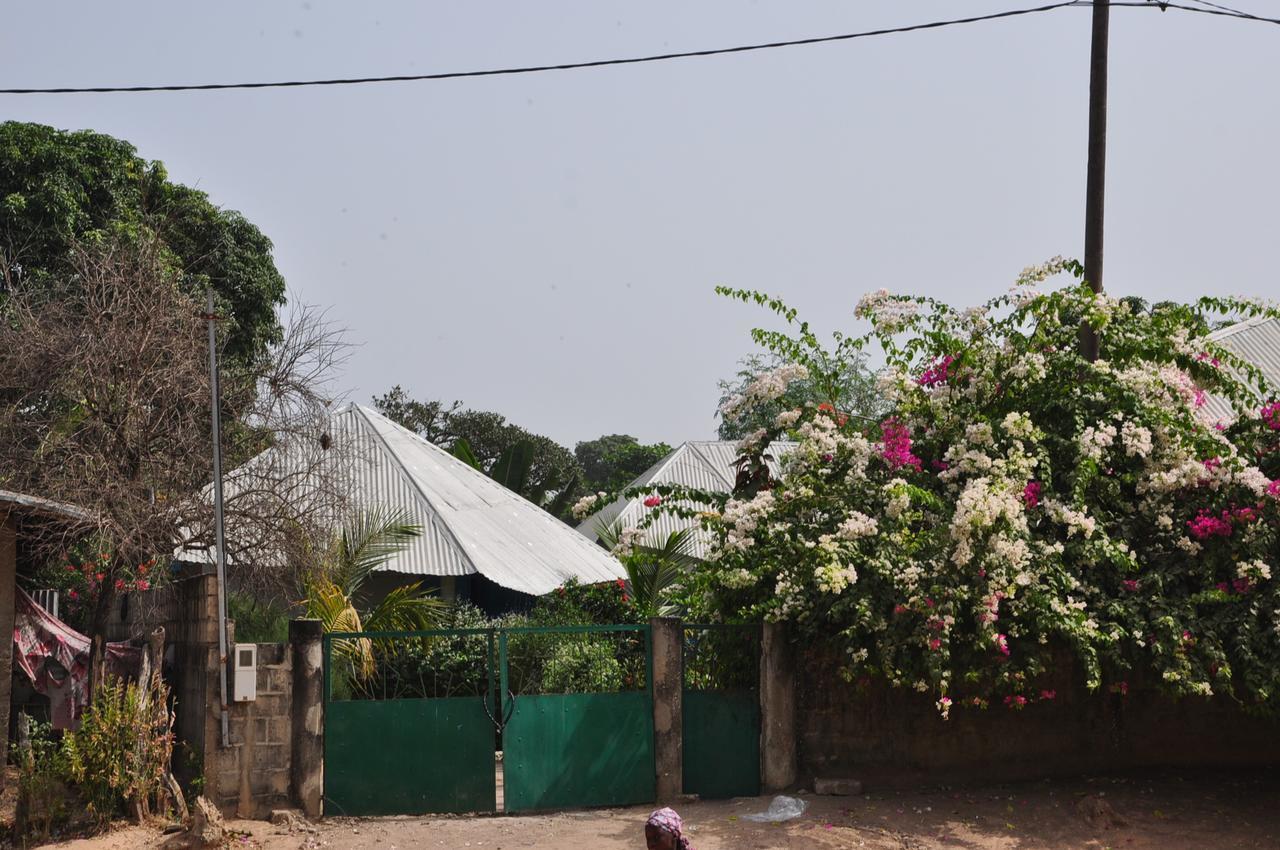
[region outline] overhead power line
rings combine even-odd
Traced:
[[[428,81],[504,76],[649,63],[787,48],[922,31],[1044,13],[1068,7],[1092,7],[1090,0],[1066,0],[1049,4],[982,15],[843,34],[701,50],[556,64],[422,74],[260,82],[30,88],[2,88],[0,94],[19,95],[164,92],[232,90],[339,86],[399,82]],[[1149,0],[1142,2],[1116,2],[1111,6],[1156,9],[1171,9],[1280,24],[1280,19],[1265,18],[1241,12]]]

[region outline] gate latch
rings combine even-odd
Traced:
[[[509,709],[505,712],[505,716],[500,720],[495,717],[490,708],[487,695],[481,698],[486,714],[494,725],[497,732],[501,734],[513,716],[516,705],[516,696],[512,691],[508,690],[508,697],[510,702]]]

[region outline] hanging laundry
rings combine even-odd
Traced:
[[[42,608],[26,593],[19,588],[15,602],[15,661],[31,681],[36,691],[49,697],[51,704],[51,719],[55,729],[75,729],[87,702],[91,639],[77,632]],[[108,674],[123,678],[136,678],[141,665],[142,649],[124,642],[106,644],[105,667]]]

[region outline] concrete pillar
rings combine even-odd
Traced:
[[[673,801],[682,794],[683,751],[682,721],[683,633],[682,621],[674,618],[652,618],[650,622],[652,646],[654,747],[657,799],[662,802]]]
[[[323,815],[324,742],[323,715],[324,711],[322,639],[322,624],[320,620],[296,619],[289,623],[289,643],[292,656],[291,737],[291,764],[290,791],[293,802],[310,818],[318,818]]]
[[[796,784],[798,768],[796,712],[796,681],[794,657],[784,623],[765,623],[763,629],[761,656],[760,696],[761,718],[761,776],[762,790],[771,793],[782,791]]]
[[[0,694],[0,766],[7,763],[9,717],[12,692],[12,666],[14,647],[13,634],[15,618],[16,584],[16,523],[12,514],[0,513],[0,637]],[[3,787],[3,775],[0,771],[0,787]]]

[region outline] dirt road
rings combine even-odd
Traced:
[[[802,818],[780,825],[754,824],[742,817],[767,807],[768,798],[686,804],[679,807],[696,850],[753,850],[757,848],[858,848],[885,850],[1044,848],[1089,848],[1117,850],[1235,850],[1239,848],[1280,848],[1280,788],[1274,778],[1228,776],[1116,778],[862,796],[854,798],[804,797],[810,806]],[[583,850],[638,850],[643,847],[642,826],[649,808],[536,815],[434,818],[333,819],[307,830],[285,830],[260,822],[235,822],[229,826],[244,832],[232,839],[232,846],[253,850],[428,850],[444,848]],[[155,833],[133,828],[88,840],[67,843],[68,850],[135,850],[156,841]]]

